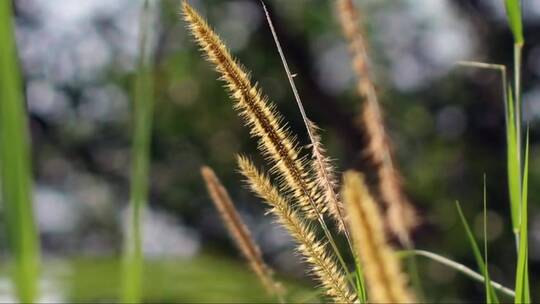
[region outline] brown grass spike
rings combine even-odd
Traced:
[[[243,222],[232,201],[227,191],[223,186],[211,168],[205,166],[201,168],[201,173],[205,181],[208,192],[212,200],[224,222],[228,230],[253,271],[257,276],[269,294],[278,296],[282,296],[282,289],[281,284],[276,283],[272,278],[272,270],[264,263],[260,249],[254,242],[248,229]]]
[[[305,162],[299,156],[298,145],[288,131],[280,115],[276,110],[274,105],[270,103],[257,86],[252,84],[248,74],[242,66],[234,60],[232,56],[219,37],[206,22],[185,0],[183,6],[184,18],[201,49],[206,55],[208,61],[214,64],[216,69],[235,103],[235,107],[250,128],[252,136],[258,138],[260,151],[269,161],[273,167],[271,172],[277,174],[282,190],[286,191],[292,195],[309,218],[318,218],[322,221],[322,215],[326,208],[316,183],[305,167]]]
[[[357,252],[361,258],[368,289],[369,301],[375,303],[411,303],[414,299],[406,285],[407,281],[405,274],[401,271],[399,260],[388,244],[385,236],[382,218],[375,202],[369,193],[362,176],[358,172],[349,171],[344,174],[343,191],[342,195],[345,203],[349,222]]]
[[[320,188],[323,192],[325,200],[328,204],[328,210],[340,231],[346,233],[348,238],[348,234],[345,224],[345,213],[343,204],[339,194],[336,190],[338,183],[334,167],[331,160],[327,155],[326,149],[323,145],[318,130],[318,128],[312,121],[308,120],[305,122],[310,132],[312,151],[312,156],[313,160],[312,164],[314,172],[316,172],[317,179],[316,180]]]
[[[386,133],[380,106],[370,73],[366,45],[357,10],[351,0],[336,0],[338,14],[343,32],[349,43],[349,47],[353,58],[353,66],[358,78],[357,87],[358,93],[365,99],[361,119],[365,128],[368,139],[368,146],[366,150],[371,159],[377,167],[378,189],[382,199],[387,204],[386,222],[392,233],[397,236],[401,243],[408,247],[412,246],[410,238],[410,231],[417,225],[418,219],[415,211],[403,192],[400,175],[394,165],[390,141]]]
[[[279,192],[271,183],[267,176],[259,171],[250,160],[244,157],[238,157],[238,162],[241,173],[245,176],[250,187],[256,194],[268,203],[271,208],[271,212],[276,216],[278,220],[291,234],[298,244],[297,249],[304,257],[311,267],[311,270],[325,289],[327,295],[331,297],[336,303],[353,303],[356,299],[350,288],[344,275],[339,269],[334,259],[327,254],[326,246],[317,239],[315,233],[290,205],[286,198],[282,196]]]

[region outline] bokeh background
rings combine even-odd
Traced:
[[[132,104],[141,0],[14,0],[16,32],[31,126],[35,183],[35,210],[45,257],[43,287],[46,300],[93,300],[114,299],[117,295],[122,237],[126,221],[129,190]],[[510,223],[506,175],[504,112],[500,74],[496,72],[458,66],[456,61],[471,60],[511,65],[513,39],[506,23],[503,0],[356,0],[365,23],[378,89],[407,194],[422,214],[423,224],[415,233],[416,247],[442,254],[474,268],[475,262],[453,202],[459,200],[480,241],[482,237],[482,198],[484,173],[487,179],[489,260],[492,279],[513,287],[516,256]],[[207,194],[198,170],[203,163],[214,168],[225,184],[264,253],[266,259],[287,282],[296,281],[292,289],[308,298],[311,284],[288,236],[264,212],[264,205],[246,190],[236,169],[235,154],[246,153],[262,164],[254,143],[234,111],[211,66],[203,60],[180,18],[180,0],[153,0],[152,5],[153,26],[150,31],[155,85],[155,111],[151,149],[150,195],[144,225],[144,251],[148,259],[145,287],[148,300],[212,301],[256,300],[262,293],[227,234]],[[354,89],[355,80],[347,48],[340,31],[332,1],[266,0],[288,59],[309,116],[324,129],[323,139],[339,170],[367,167],[364,151],[364,137],[358,119],[361,102]],[[192,4],[205,16],[278,107],[300,139],[305,144],[305,131],[258,0],[191,0]],[[530,127],[531,145],[530,174],[530,263],[533,286],[540,278],[540,157],[539,150],[540,86],[540,1],[523,0],[526,45],[523,58],[523,89],[524,119]],[[419,269],[428,299],[439,301],[483,300],[483,286],[431,261],[418,259]],[[10,300],[13,294],[5,274],[0,281],[0,298]],[[0,229],[1,255],[7,257],[5,233]],[[539,299],[539,289],[531,288]]]

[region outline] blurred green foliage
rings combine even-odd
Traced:
[[[2,200],[2,209],[5,213],[5,223],[1,228],[7,230],[10,252],[15,260],[11,273],[18,296],[21,302],[34,302],[36,297],[36,287],[40,261],[39,241],[32,206],[32,181],[29,139],[28,120],[22,91],[23,89],[15,39],[12,12],[12,6],[10,1],[3,1],[0,5],[0,41],[2,46],[0,50],[0,176]]]
[[[204,254],[194,259],[179,259],[171,258],[146,261],[144,266],[142,298],[143,302],[158,303],[229,303],[233,302],[266,303],[275,300],[268,297],[255,276],[246,265],[238,261],[209,254]],[[116,258],[96,257],[79,257],[70,259],[49,259],[45,261],[43,268],[44,277],[48,283],[41,286],[41,299],[53,301],[70,302],[100,302],[117,301],[121,294],[121,282],[120,278],[122,262]],[[306,285],[291,281],[286,281],[287,287],[290,293],[289,301],[297,302],[306,299],[313,303],[318,301]],[[0,279],[5,278],[7,269],[3,263],[0,269]],[[2,298],[9,301],[5,289]]]

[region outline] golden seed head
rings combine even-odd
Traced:
[[[356,298],[351,292],[346,279],[343,273],[337,265],[334,259],[328,255],[325,245],[317,240],[316,234],[291,206],[287,199],[280,194],[278,189],[273,186],[267,176],[256,168],[249,159],[239,156],[238,163],[241,172],[245,177],[250,188],[271,207],[270,211],[275,215],[278,220],[289,232],[298,244],[297,250],[299,251],[311,267],[311,271],[317,278],[324,288],[327,295],[331,297],[337,303],[353,303]]]
[[[408,303],[413,302],[414,298],[408,289],[406,276],[401,270],[399,260],[387,242],[384,231],[384,227],[382,218],[375,202],[369,193],[362,175],[356,172],[349,171],[344,174],[343,188],[342,193],[348,215],[349,225],[352,231],[356,250],[361,260],[367,285],[370,302],[379,303]]]
[[[286,127],[281,116],[256,85],[252,84],[248,73],[232,56],[219,37],[193,8],[184,1],[184,17],[192,34],[209,61],[214,64],[230,95],[234,102],[234,107],[240,114],[249,128],[252,135],[258,139],[260,151],[268,160],[272,167],[271,172],[278,176],[281,189],[291,195],[305,213],[308,218],[315,218],[324,213],[326,209],[322,197],[319,193],[316,183],[306,167],[305,162],[300,156],[298,145]]]
[[[282,292],[277,283],[273,281],[271,269],[264,263],[260,249],[255,243],[248,228],[246,227],[234,205],[227,191],[221,183],[211,168],[205,166],[201,168],[201,173],[205,181],[207,189],[210,195],[212,200],[237,246],[248,262],[251,268],[267,291],[268,293],[273,295]]]

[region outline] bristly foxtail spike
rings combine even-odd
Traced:
[[[284,127],[281,116],[257,87],[252,84],[248,74],[245,69],[236,62],[221,40],[205,21],[185,0],[183,6],[184,19],[188,23],[188,27],[197,42],[206,55],[208,61],[214,64],[232,98],[235,103],[235,107],[251,130],[251,134],[258,138],[260,151],[274,167],[283,190],[291,194],[309,219],[317,218],[321,220],[324,209],[320,210],[322,205],[321,198],[314,197],[312,189],[315,185],[304,164],[299,158],[299,151],[294,147],[298,146],[289,133]]]
[[[206,184],[207,190],[225,225],[240,251],[248,262],[252,270],[256,275],[267,292],[272,295],[282,299],[284,291],[282,285],[273,280],[273,272],[266,264],[263,260],[261,251],[253,239],[249,230],[242,220],[227,191],[218,178],[215,173],[210,167],[205,166],[201,168],[201,172]]]
[[[324,211],[328,209],[341,231],[346,233],[348,239],[348,234],[345,230],[344,220],[340,209],[343,209],[339,198],[335,190],[336,183],[333,168],[329,159],[326,155],[326,152],[318,135],[317,128],[314,123],[309,120],[306,113],[294,81],[294,77],[290,70],[278,37],[273,24],[270,14],[263,1],[261,1],[262,7],[265,13],[267,21],[283,66],[306,128],[311,143],[312,153],[311,168],[314,174],[314,185],[313,193],[320,198],[321,205],[319,208]]]
[[[270,212],[274,214],[278,220],[289,232],[298,244],[297,249],[308,263],[310,267],[309,272],[315,276],[324,289],[326,294],[330,297],[337,303],[354,303],[357,299],[351,291],[344,274],[337,264],[335,260],[328,255],[325,243],[318,241],[315,232],[310,228],[309,223],[305,221],[291,205],[286,198],[280,194],[279,190],[274,187],[266,175],[258,170],[248,158],[240,156],[237,158],[240,171],[244,176],[251,190],[267,203],[270,207]]]
[[[330,214],[334,219],[340,231],[345,232],[345,228],[344,207],[339,194],[336,189],[338,183],[332,161],[327,155],[326,150],[323,145],[319,133],[319,129],[312,121],[307,120],[306,124],[309,129],[312,136],[312,145],[311,143],[313,161],[312,162],[313,170],[318,178],[316,180],[318,185],[323,192],[324,201],[328,203],[328,209]]]

